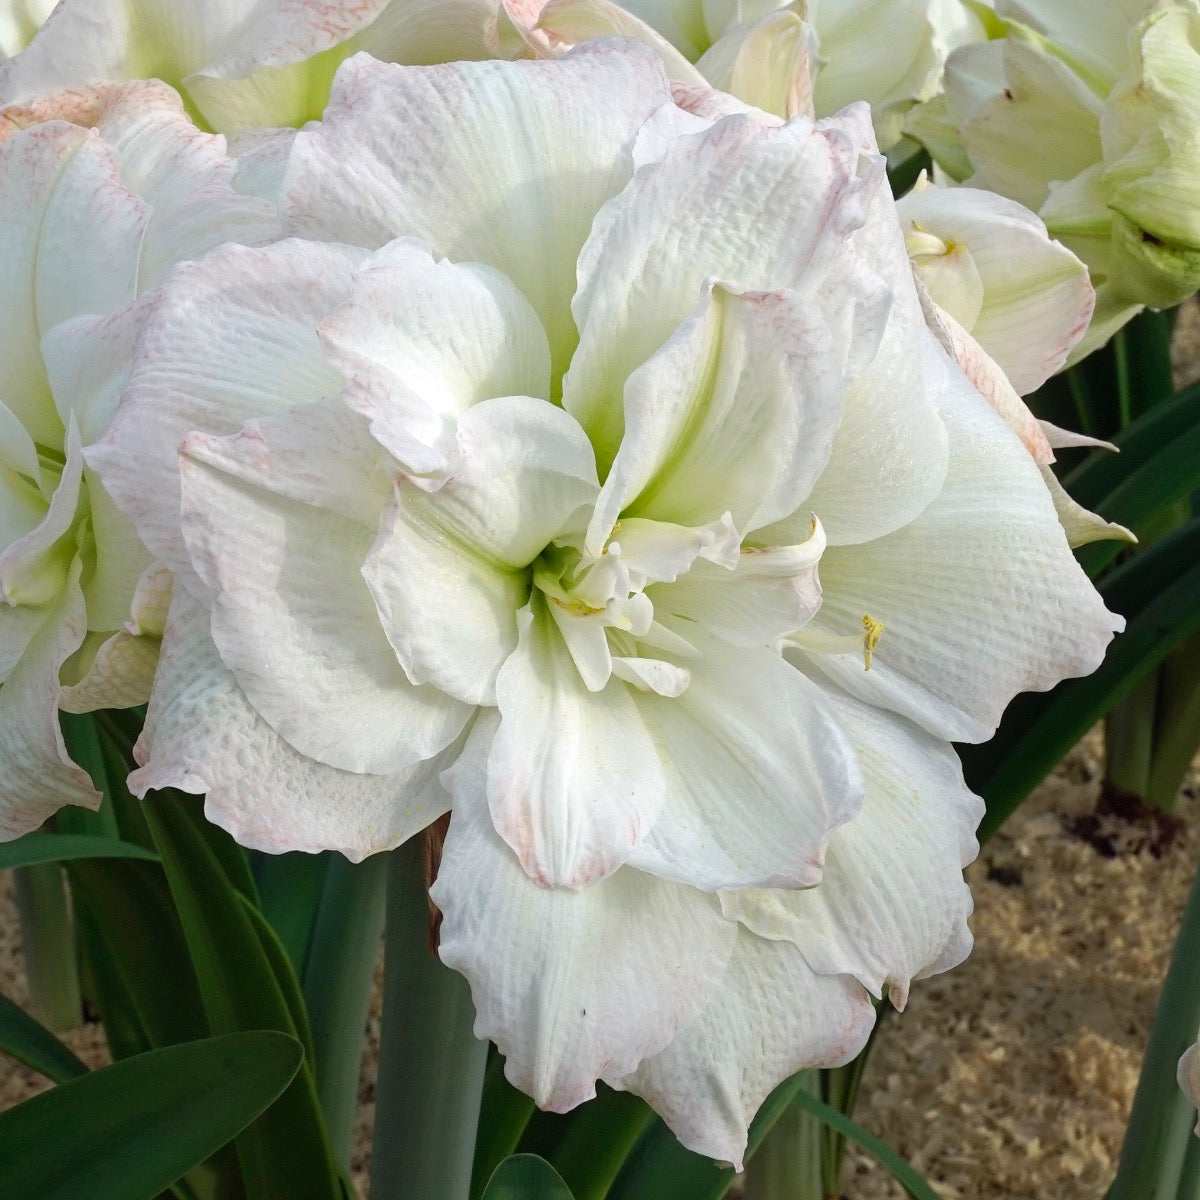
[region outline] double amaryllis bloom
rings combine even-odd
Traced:
[[[116,404],[145,309],[138,300],[155,287],[173,264],[232,240],[262,242],[278,238],[278,221],[270,205],[233,191],[234,164],[220,140],[194,128],[175,93],[160,83],[136,82],[74,91],[0,113],[0,467],[0,839],[27,833],[67,802],[95,807],[101,800],[87,774],[66,755],[57,714],[144,703],[149,692],[171,582],[85,464],[82,450],[104,432]]]
[[[979,801],[966,790],[949,741],[986,739],[1011,695],[1093,669],[1118,625],[1074,562],[1037,463],[929,330],[865,106],[820,123],[738,114],[714,121],[677,108],[657,55],[631,43],[593,42],[557,61],[393,67],[359,55],[341,67],[322,123],[296,134],[281,176],[282,241],[263,247],[227,246],[174,269],[149,300],[115,420],[85,458],[175,584],[134,785],[207,791],[207,813],[245,843],[270,851],[336,849],[355,859],[397,845],[449,810],[452,816],[433,897],[443,911],[440,956],[471,979],[481,1035],[497,1041],[511,1079],[546,1107],[565,1110],[592,1095],[597,1078],[647,1097],[689,1147],[739,1163],[750,1117],[776,1082],[805,1066],[845,1062],[863,1046],[883,988],[902,1006],[911,980],[956,964],[970,945],[962,867],[974,854]]]

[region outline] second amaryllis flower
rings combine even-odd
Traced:
[[[820,125],[735,116],[712,124],[676,109],[655,56],[629,44],[595,43],[560,61],[392,68],[358,57],[341,69],[323,125],[297,135],[282,187],[289,240],[263,250],[228,249],[176,270],[149,319],[116,423],[90,461],[178,581],[135,784],[208,790],[208,813],[246,843],[271,850],[336,848],[355,858],[394,846],[453,808],[435,899],[444,911],[441,956],[471,978],[482,1033],[505,1051],[510,1077],[548,1107],[564,1109],[592,1095],[598,1077],[646,1095],[691,1147],[737,1162],[753,1111],[776,1082],[803,1066],[844,1061],[859,1049],[873,1019],[867,991],[903,998],[911,979],[957,963],[969,945],[962,874],[978,813],[946,741],[987,737],[1012,693],[1095,667],[1115,624],[1074,563],[1035,463],[927,331],[865,108]]]

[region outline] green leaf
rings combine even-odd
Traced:
[[[534,1110],[534,1100],[511,1085],[504,1076],[504,1058],[494,1047],[490,1050],[484,1081],[473,1168],[471,1194],[472,1200],[479,1200],[483,1187],[498,1165],[515,1150]]]
[[[300,979],[304,979],[309,948],[323,896],[325,881],[333,856],[331,852],[314,853],[291,852],[283,854],[266,856],[258,873],[258,884],[263,912],[278,934]]]
[[[1146,1200],[1171,1197],[1180,1200],[1195,1196],[1195,1173],[1200,1167],[1194,1154],[1196,1111],[1176,1081],[1176,1067],[1181,1054],[1195,1039],[1200,1020],[1200,871],[1193,881],[1156,1011],[1126,1131],[1116,1176],[1106,1200]]]
[[[472,1036],[476,1013],[466,979],[442,963],[430,946],[423,837],[410,839],[388,855],[385,967],[370,1188],[371,1196],[424,1200],[465,1200],[469,1197],[488,1043]]]
[[[1074,499],[1086,507],[1095,508],[1133,472],[1147,463],[1164,447],[1200,423],[1200,383],[1185,388],[1173,397],[1157,405],[1115,436],[1112,443],[1120,449],[1118,455],[1106,450],[1095,450],[1076,468],[1063,477],[1063,483]]]
[[[144,815],[157,845],[198,980],[204,1007],[214,1034],[268,1028],[297,1036],[298,985],[293,973],[276,974],[289,966],[282,952],[272,957],[264,949],[252,908],[230,880],[209,843],[176,798],[169,793],[156,793],[143,804]],[[295,1079],[273,1107],[239,1137],[238,1148],[249,1200],[316,1200],[340,1197],[337,1167],[333,1160],[315,1089],[311,1064],[305,1061]]]
[[[658,1119],[635,1147],[608,1195],[607,1200],[717,1200],[724,1196],[734,1182],[735,1172],[729,1167],[684,1148],[663,1122]],[[746,1157],[751,1156],[803,1085],[804,1074],[800,1073],[779,1084],[766,1099],[750,1125]]]
[[[1109,607],[1127,616],[1127,629],[1114,640],[1100,669],[1084,679],[1068,680],[1049,692],[1021,695],[1010,706],[995,737],[984,745],[958,747],[968,784],[985,798],[988,808],[978,833],[981,841],[986,841],[1089,728],[1177,645],[1200,630],[1200,521],[1199,517],[1115,569],[1101,581],[1100,591]]]
[[[86,1074],[88,1069],[64,1044],[39,1022],[6,997],[0,994],[0,1050],[57,1083]]]
[[[278,1097],[299,1068],[303,1053],[294,1039],[275,1032],[251,1032],[187,1043],[146,1053],[74,1079],[0,1114],[0,1161],[3,1165],[5,1200],[150,1200],[233,1137]]]
[[[849,1117],[828,1105],[809,1091],[802,1088],[794,1095],[793,1104],[814,1115],[863,1149],[884,1166],[913,1200],[940,1200],[930,1185],[913,1168],[888,1145],[865,1130]]]
[[[34,832],[0,845],[0,869],[92,858],[125,858],[157,861],[157,856],[135,844],[108,837],[85,835]]]
[[[578,1200],[603,1200],[629,1153],[654,1117],[654,1113],[644,1101],[630,1092],[619,1092],[600,1084],[595,1098],[571,1113],[552,1155],[554,1165],[564,1180],[568,1181]]]
[[[197,835],[206,845],[232,885],[252,906],[259,907],[259,897],[246,852],[232,837],[229,833],[207,820],[203,812],[204,798],[172,790],[158,792],[159,798],[170,796],[181,813],[187,817]]]
[[[575,1200],[570,1190],[552,1166],[543,1159],[531,1154],[521,1154],[507,1158],[496,1168],[484,1192],[482,1200]]]
[[[1142,464],[1125,475],[1119,484],[1095,506],[1095,511],[1107,519],[1126,526],[1142,539],[1158,531],[1159,518],[1188,497],[1200,486],[1200,422],[1165,444]],[[1095,542],[1082,548],[1078,556],[1081,564],[1094,579],[1127,548],[1125,543],[1114,541]]]
[[[85,959],[92,974],[108,985],[97,999],[104,1023],[117,1022],[121,1029],[120,1050],[144,1050],[192,1040],[212,1032],[201,1001],[198,982],[161,864],[131,859],[82,859],[68,861],[67,868],[73,891],[84,901],[90,942]]]

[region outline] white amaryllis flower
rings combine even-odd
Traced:
[[[1200,5],[1194,0],[1123,0],[1100,9],[1078,4],[1035,4],[1022,0],[997,0],[996,9],[1005,37],[956,50],[947,63],[944,124],[958,131],[960,153],[935,129],[931,150],[955,176],[1017,200],[1039,214],[1049,230],[1088,263],[1098,296],[1092,327],[1075,352],[1076,360],[1102,343],[1144,305],[1163,307],[1180,302],[1200,285],[1200,231],[1197,183],[1200,173]]]
[[[646,1096],[690,1147],[738,1163],[751,1116],[774,1084],[802,1066],[846,1061],[862,1046],[883,987],[902,1005],[911,980],[957,963],[970,945],[962,865],[974,854],[979,802],[965,789],[949,740],[987,738],[1013,692],[1094,668],[1117,625],[1072,559],[1036,465],[927,329],[865,106],[823,124],[737,115],[712,123],[676,109],[658,58],[631,43],[594,42],[557,61],[400,68],[357,57],[340,68],[324,123],[296,136],[282,184],[288,240],[264,249],[228,248],[173,272],[148,317],[118,417],[88,459],[177,582],[134,785],[208,791],[207,813],[245,843],[271,850],[336,848],[355,858],[393,846],[453,810],[434,898],[443,911],[441,957],[471,979],[481,1034],[501,1046],[511,1079],[547,1107],[564,1110],[592,1095],[597,1078]]]
[[[1085,264],[1072,252],[1049,235],[1043,222],[1022,204],[976,188],[935,186],[922,175],[916,186],[896,202],[909,255],[933,301],[973,338],[998,365],[1019,395],[1027,395],[1064,367],[1069,354],[1088,327],[1096,301]]]
[[[503,0],[505,15],[534,53],[553,54],[593,37],[617,35],[637,38],[658,50],[671,77],[681,85],[709,85],[767,112],[785,118],[800,114],[830,116],[856,100],[870,103],[878,144],[886,150],[900,140],[904,114],[917,100],[928,100],[939,90],[943,66],[950,49],[985,36],[983,25],[962,0],[727,0],[715,4],[696,0],[628,0],[620,5],[608,0]]]
[[[17,54],[29,43],[55,4],[55,0],[0,0],[0,61]]]
[[[0,109],[0,448],[0,838],[12,838],[34,828],[64,803],[99,804],[92,782],[65,754],[57,713],[141,704],[148,695],[170,585],[82,459],[81,449],[102,433],[114,408],[143,310],[135,298],[155,286],[169,266],[227,240],[265,241],[277,234],[277,221],[266,205],[232,192],[233,167],[218,138],[198,132],[185,117],[177,96],[162,84],[137,83],[47,98],[30,110]]]
[[[1069,250],[1049,237],[1041,220],[1017,202],[970,187],[934,187],[922,177],[915,188],[896,203],[907,248],[919,279],[927,323],[966,375],[1018,435],[1038,465],[1072,547],[1103,539],[1136,540],[1129,531],[1078,505],[1062,487],[1052,469],[1056,447],[1111,445],[1040,422],[1021,398],[1061,369],[1088,328],[1096,300],[1085,265]]]
[[[488,56],[488,30],[495,25],[497,0],[271,0],[250,5],[217,0],[62,0],[25,51],[8,63],[0,63],[0,104],[27,103],[45,93],[117,80],[158,78],[176,87],[210,127],[224,132],[270,126],[297,126],[321,114],[336,66],[355,51],[367,51],[380,58],[412,64]]]

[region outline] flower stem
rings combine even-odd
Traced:
[[[13,874],[16,900],[32,1015],[51,1030],[63,1031],[75,1028],[81,1023],[82,1005],[72,912],[62,869],[56,862],[14,869]]]
[[[1142,799],[1146,797],[1154,744],[1155,714],[1160,672],[1155,668],[1110,710],[1105,720],[1105,781],[1117,789]]]
[[[745,1188],[747,1200],[826,1200],[822,1153],[824,1139],[822,1123],[815,1117],[790,1104],[783,1112],[748,1163]],[[820,1085],[816,1071],[806,1072],[802,1087],[817,1093]]]
[[[336,854],[331,860],[308,952],[303,981],[303,992],[313,1038],[317,1089],[335,1156],[344,1168],[349,1166],[358,1106],[358,1088],[371,989],[383,931],[388,857],[379,854],[355,865]]]
[[[1176,808],[1180,789],[1200,744],[1200,636],[1184,640],[1164,661],[1159,668],[1159,695],[1156,716],[1156,737],[1147,783],[1146,802],[1169,813]]]
[[[1189,1194],[1180,1190],[1181,1177],[1192,1141],[1196,1112],[1174,1079],[1178,1060],[1200,1029],[1200,871],[1195,875],[1178,936],[1159,1001],[1123,1145],[1118,1173],[1106,1200],[1182,1200]]]
[[[373,1200],[468,1200],[481,1095],[488,1044],[473,1037],[474,1009],[466,980],[442,964],[428,947],[429,912],[425,885],[422,839],[414,838],[389,855],[385,936],[385,983],[370,1194]]]

